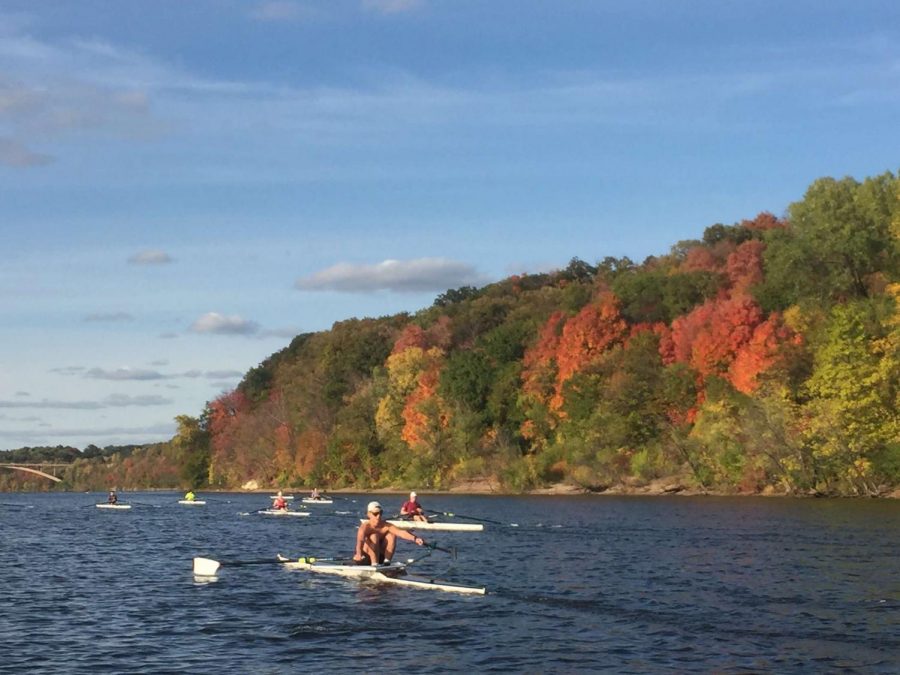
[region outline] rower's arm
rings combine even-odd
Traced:
[[[366,523],[362,523],[359,527],[357,532],[355,552],[354,558],[357,559],[361,558],[363,551],[363,544],[365,540],[366,534]]]
[[[407,530],[404,530],[393,525],[389,525],[389,530],[391,533],[400,538],[415,542],[418,545],[424,545],[424,539]]]

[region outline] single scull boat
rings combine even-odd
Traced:
[[[311,513],[300,511],[289,511],[285,509],[264,509],[257,512],[264,515],[281,516],[308,517]]]
[[[462,531],[476,532],[484,529],[483,524],[463,523],[437,522],[430,522],[396,519],[392,519],[387,522],[401,529],[408,530],[416,529],[423,530]],[[364,518],[360,522],[367,522]]]
[[[334,503],[332,499],[320,498],[314,498],[308,497],[301,499],[302,503],[307,504],[311,504],[330,505]]]
[[[109,503],[100,503],[95,505],[98,508],[104,509],[123,510],[131,509],[133,507],[129,504]]]
[[[205,505],[207,501],[201,500],[179,500],[178,503],[182,505]]]
[[[318,561],[314,558],[301,558],[293,561],[280,555],[278,559],[283,562],[285,568],[355,578],[366,581],[423,589],[479,595],[484,595],[486,591],[484,587],[473,587],[407,574],[407,564],[394,562],[389,564],[371,565],[344,564],[336,562]]]

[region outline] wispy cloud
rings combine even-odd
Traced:
[[[423,0],[362,0],[362,8],[369,10],[389,14],[401,13],[418,9],[424,5]]]
[[[175,433],[174,424],[168,423],[135,427],[60,428],[54,429],[42,424],[40,430],[22,430],[0,429],[0,438],[14,439],[17,443],[28,444],[41,443],[43,438],[63,438],[66,442],[83,441],[98,443],[102,445],[135,442],[153,442],[171,437]]]
[[[257,5],[250,10],[249,15],[252,19],[259,21],[278,22],[295,21],[314,18],[319,15],[318,10],[304,4],[288,0],[271,0]]]
[[[110,370],[95,367],[88,370],[83,374],[85,378],[119,381],[136,380],[141,381],[165,379],[165,375],[153,370],[135,369],[126,367]]]
[[[122,322],[133,321],[134,319],[133,315],[122,311],[118,311],[114,312],[99,312],[86,315],[83,320],[86,322]]]
[[[381,290],[400,292],[416,292],[439,291],[466,285],[481,285],[488,282],[487,278],[481,275],[470,264],[439,258],[423,258],[405,261],[388,260],[372,265],[341,263],[296,281],[295,287],[302,290],[351,292],[370,292]]]
[[[20,168],[40,166],[48,164],[54,160],[51,156],[33,151],[20,142],[6,138],[0,138],[0,164],[12,167]],[[2,101],[0,101],[0,106],[2,106]]]
[[[155,249],[145,249],[134,254],[128,258],[128,263],[136,265],[157,265],[168,264],[173,261],[169,254],[161,250]]]
[[[18,401],[0,400],[0,408],[57,409],[84,410],[98,410],[108,408],[158,406],[171,404],[174,400],[154,395],[146,395],[132,396],[124,394],[112,394],[102,399],[98,400],[65,401],[61,400],[44,399],[37,401]]]
[[[260,328],[256,322],[245,319],[237,315],[227,316],[212,311],[203,315],[193,322],[189,330],[194,333],[228,335],[252,335],[257,333]]]

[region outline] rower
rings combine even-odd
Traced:
[[[283,491],[279,490],[273,502],[272,507],[273,510],[287,510],[287,503],[283,496],[282,492]]]
[[[417,500],[417,493],[412,491],[409,496],[409,500],[402,505],[400,512],[401,519],[402,518],[415,521],[428,522],[428,519],[421,505]]]
[[[191,502],[195,500],[195,495],[192,490],[190,490],[184,495],[184,500],[188,501],[192,501]]]
[[[310,498],[316,500],[322,499],[321,498],[318,488],[314,488],[311,493]]]
[[[389,564],[393,555],[398,537],[406,540],[413,541],[420,546],[426,545],[421,537],[392,525],[382,518],[383,510],[379,502],[373,501],[367,505],[367,520],[361,523],[358,529],[356,540],[356,547],[353,559],[356,564]]]
[[[116,491],[114,490],[110,490],[108,497],[108,502],[106,503],[112,504],[116,504],[118,500]]]

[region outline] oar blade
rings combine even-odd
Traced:
[[[211,559],[199,557],[195,557],[193,560],[193,574],[200,576],[215,576],[220,566],[218,561]]]

